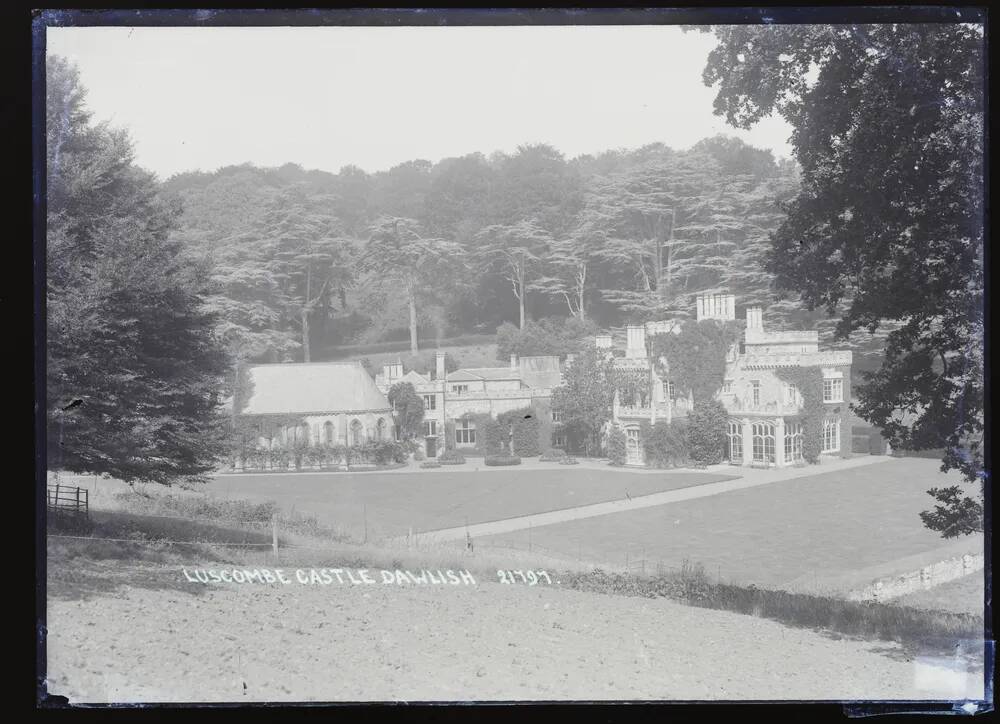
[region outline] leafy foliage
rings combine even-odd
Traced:
[[[112,476],[125,481],[169,484],[183,480],[204,480],[226,450],[225,431],[220,412],[220,397],[228,364],[227,356],[213,335],[216,319],[204,304],[210,290],[206,267],[191,261],[182,245],[170,237],[179,209],[160,195],[155,177],[133,165],[132,145],[125,132],[91,123],[77,69],[61,57],[49,56],[47,60],[47,353],[47,446],[49,468]]]
[[[813,366],[802,367],[775,368],[774,373],[778,379],[793,386],[798,392],[801,402],[801,410],[797,418],[802,425],[803,440],[802,445],[803,459],[810,464],[818,463],[822,448],[823,420],[828,408],[823,399],[823,377],[821,368]]]
[[[608,430],[605,442],[605,452],[611,464],[617,466],[621,466],[625,465],[627,458],[627,444],[625,432],[618,425],[611,425]]]
[[[422,396],[417,394],[412,384],[408,382],[399,382],[390,387],[387,396],[390,403],[394,409],[394,415],[400,440],[413,440],[421,435],[424,415],[424,404]]]
[[[714,29],[719,41],[703,74],[706,84],[720,83],[714,109],[733,124],[744,128],[775,111],[794,127],[793,143],[803,182],[774,238],[766,265],[780,291],[799,295],[807,309],[820,308],[840,317],[835,333],[840,337],[887,328],[884,359],[856,390],[856,413],[883,430],[895,449],[945,449],[941,470],[958,469],[983,492],[984,376],[983,172],[984,44],[983,25],[951,23],[817,26],[721,26]],[[982,527],[975,517],[982,503],[938,492],[932,494],[951,515],[926,515],[923,521],[941,532]]]
[[[551,355],[563,357],[569,354],[577,354],[589,344],[597,331],[596,325],[576,318],[564,319],[547,317],[536,321],[527,321],[522,329],[506,322],[498,328],[496,338],[498,359],[507,360],[513,353],[522,356],[540,356]]]
[[[528,407],[502,413],[497,418],[500,425],[510,429],[510,444],[512,453],[524,457],[533,457],[541,454],[541,426],[539,416],[533,407]]]
[[[681,325],[679,333],[668,333],[653,335],[649,338],[650,357],[658,367],[657,372],[661,378],[668,379],[674,384],[676,393],[684,395],[691,393],[695,403],[712,400],[723,385],[727,355],[731,347],[738,342],[742,328],[740,322],[729,322],[721,323],[715,320],[688,320]]]
[[[646,464],[651,467],[658,468],[669,468],[684,465],[690,458],[687,445],[688,439],[686,423],[680,419],[669,422],[661,419],[652,424],[645,420],[640,423],[640,437],[644,449]]]
[[[588,450],[595,451],[599,449],[601,432],[605,424],[611,419],[613,394],[612,360],[604,357],[593,347],[581,352],[564,371],[564,383],[553,391],[551,403],[553,412],[560,416],[562,431],[566,433],[568,439]]]
[[[705,464],[717,464],[722,462],[724,450],[727,442],[727,428],[729,417],[724,405],[717,400],[703,400],[695,403],[687,418],[687,449],[692,460]]]

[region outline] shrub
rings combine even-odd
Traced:
[[[485,459],[485,464],[488,466],[504,466],[519,465],[521,461],[520,457],[507,454],[499,454],[495,455],[488,455]]]
[[[612,425],[609,430],[607,435],[606,444],[607,455],[612,465],[621,466],[625,464],[627,455],[626,444],[626,437],[624,431],[616,425]]]
[[[532,407],[528,407],[506,412],[498,415],[497,421],[504,431],[510,429],[511,453],[521,456],[530,457],[539,455],[541,451],[539,442],[540,434],[540,427],[539,416]]]
[[[704,464],[717,464],[722,462],[723,454],[727,440],[728,413],[722,403],[714,399],[696,403],[687,418],[687,438],[686,443],[688,455],[694,460]]]
[[[565,465],[575,465],[579,463],[575,458],[567,456],[561,459],[558,463]]]
[[[540,461],[545,462],[560,462],[567,458],[566,452],[560,448],[551,448],[540,456]]]
[[[426,458],[424,451],[419,447],[413,452],[414,460],[418,461],[422,461]]]
[[[498,421],[488,414],[475,416],[477,443],[477,448],[482,449],[487,456],[494,455],[507,452],[507,434]]]
[[[686,443],[686,426],[680,419],[669,423],[665,420],[659,420],[651,426],[647,421],[642,423],[640,433],[645,454],[647,465],[656,468],[666,468],[675,467],[686,464],[689,458]]]
[[[465,457],[461,453],[456,450],[445,450],[438,458],[438,462],[444,465],[454,465],[466,463]]]
[[[433,460],[427,460],[421,463],[419,467],[424,469],[439,468],[442,466],[437,460],[431,459]]]

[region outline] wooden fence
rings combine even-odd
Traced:
[[[89,489],[63,485],[57,483],[47,485],[47,509],[51,513],[76,517],[89,518]]]

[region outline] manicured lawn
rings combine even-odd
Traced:
[[[459,526],[584,505],[637,496],[723,480],[731,476],[701,473],[638,474],[608,469],[525,470],[521,469],[477,471],[473,460],[457,469],[415,473],[346,473],[287,475],[221,475],[204,488],[208,494],[259,501],[275,500],[284,508],[317,517],[322,522],[361,537],[366,526],[369,538],[406,535],[410,527],[416,532]]]
[[[937,460],[893,459],[848,470],[812,476],[677,503],[556,524],[478,539],[477,546],[502,545],[525,549],[530,544],[537,550],[619,567],[627,564],[635,572],[654,572],[658,564],[668,568],[680,567],[684,560],[702,564],[712,579],[771,586],[822,584],[823,579],[925,553],[950,545],[982,547],[982,539],[948,542],[923,526],[918,514],[933,502],[925,490],[958,478],[940,474]]]

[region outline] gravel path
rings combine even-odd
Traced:
[[[48,608],[48,690],[76,702],[253,701],[724,699],[913,699],[954,697],[926,662],[907,660],[895,645],[842,640],[748,616],[683,606],[669,601],[584,593],[553,587],[514,586],[482,581],[470,586],[330,585],[204,585],[185,582],[179,567],[108,560],[84,577],[78,568],[54,568],[56,578]]]

